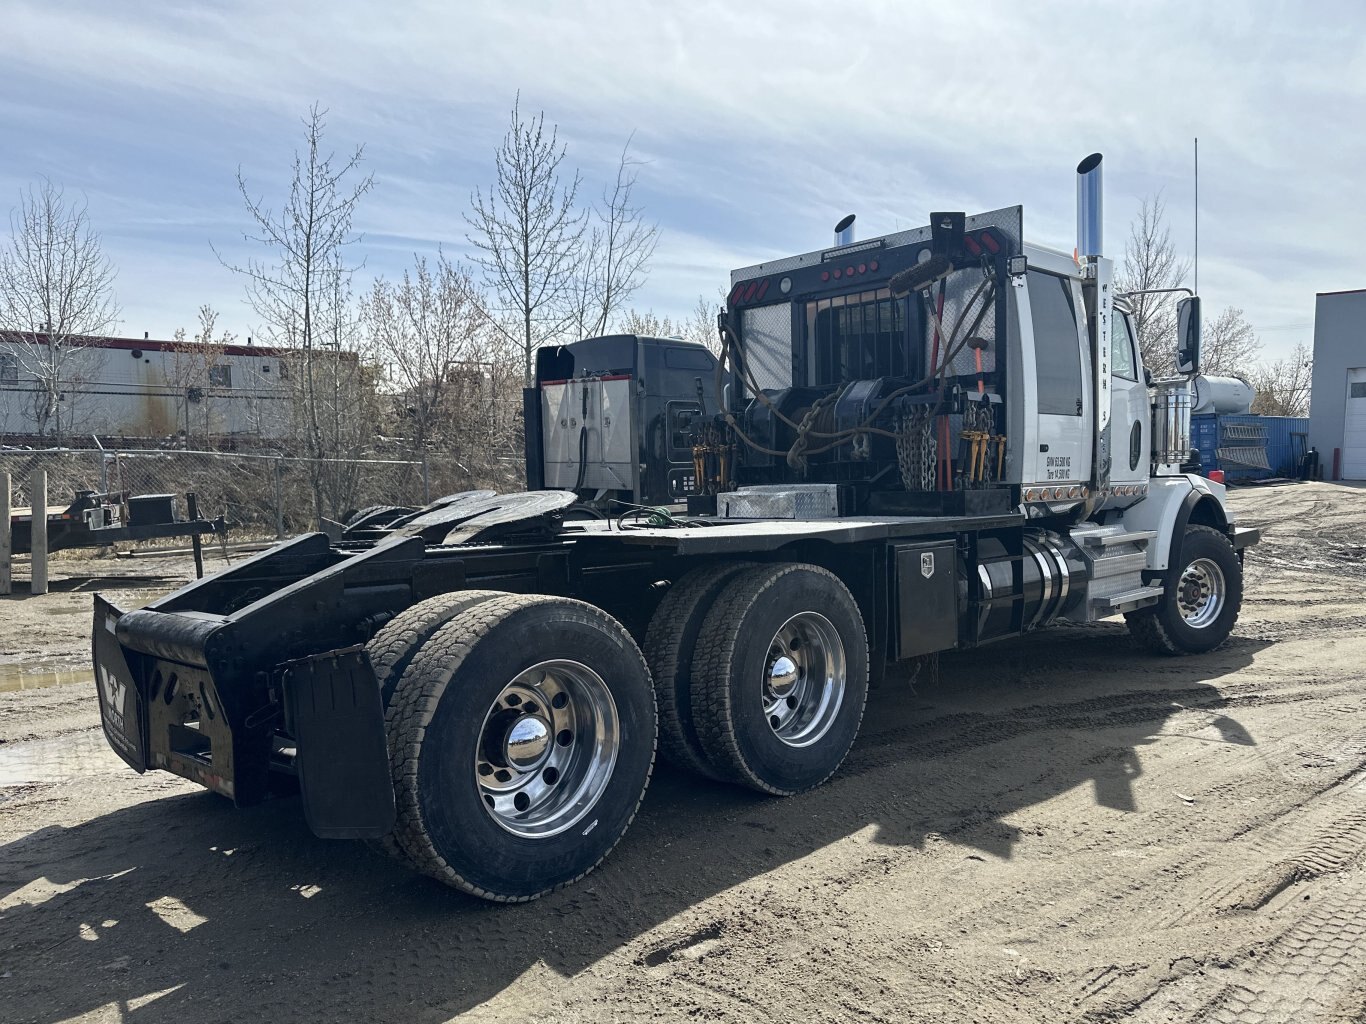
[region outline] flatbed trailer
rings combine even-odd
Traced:
[[[182,537],[225,536],[228,529],[224,518],[205,519],[193,513],[188,519],[179,518],[174,509],[174,495],[148,495],[130,496],[123,492],[103,493],[82,490],[68,506],[50,505],[46,508],[47,532],[47,550],[52,551],[70,548],[99,547],[118,543]],[[11,510],[10,525],[13,552],[19,554],[31,552],[33,508],[17,507]]]

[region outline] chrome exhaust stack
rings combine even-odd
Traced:
[[[1098,257],[1102,255],[1103,202],[1102,189],[1102,153],[1093,153],[1080,162],[1077,168],[1077,258]]]
[[[853,224],[856,218],[855,214],[849,214],[840,220],[836,225],[834,231],[834,245],[839,246],[851,244],[855,241]]]

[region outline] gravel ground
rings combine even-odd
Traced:
[[[0,693],[0,1016],[5,1021],[481,1020],[960,1021],[1347,1021],[1366,1015],[1366,691],[1366,490],[1324,483],[1243,489],[1232,496],[1242,522],[1264,527],[1264,543],[1250,553],[1244,615],[1231,642],[1204,658],[1162,659],[1133,650],[1121,623],[1064,628],[942,660],[938,680],[874,690],[861,737],[842,771],[818,792],[780,801],[659,771],[633,829],[602,869],[575,887],[525,906],[490,906],[411,875],[362,844],[312,839],[293,800],[244,811],[165,773],[132,774],[103,747],[89,683]],[[80,672],[88,642],[88,590],[0,601],[0,681],[28,665]],[[112,563],[122,580],[97,584],[127,607],[189,576],[185,559]],[[104,572],[105,562],[58,563],[58,575]]]

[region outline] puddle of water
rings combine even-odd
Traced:
[[[93,771],[107,771],[123,767],[123,763],[111,749],[99,729],[46,739],[0,744],[0,789],[39,783],[56,783],[83,776]]]
[[[89,667],[80,665],[64,665],[52,662],[40,662],[0,665],[0,693],[78,683],[93,684],[93,674]]]

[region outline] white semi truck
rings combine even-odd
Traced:
[[[427,509],[362,517],[339,541],[308,533],[131,613],[96,598],[94,648],[104,729],[112,746],[135,770],[167,769],[247,805],[297,786],[309,825],[319,837],[370,837],[413,868],[490,900],[523,901],[578,879],[605,858],[635,816],[658,750],[675,763],[709,777],[788,797],[820,784],[839,768],[857,734],[868,691],[890,667],[1019,635],[1061,620],[1085,622],[1122,614],[1138,641],[1165,654],[1200,654],[1228,638],[1242,601],[1242,554],[1258,533],[1235,525],[1221,487],[1189,471],[1190,376],[1199,371],[1199,299],[1179,301],[1178,378],[1150,382],[1100,238],[1100,156],[1079,166],[1079,240],[1075,255],[1026,243],[1019,207],[976,216],[934,213],[930,227],[856,241],[848,231],[831,247],[737,270],[719,326],[723,358],[679,340],[616,335],[542,350],[526,397],[528,493],[451,495]]]

